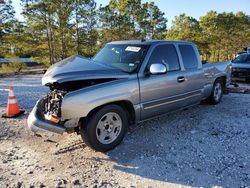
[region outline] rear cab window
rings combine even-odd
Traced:
[[[180,53],[182,58],[183,64],[185,69],[196,69],[200,66],[199,65],[196,53],[192,45],[184,44],[178,45],[179,47]]]
[[[172,44],[163,44],[156,46],[151,55],[148,62],[148,66],[147,67],[149,68],[151,64],[155,64],[159,63],[161,64],[165,64],[167,68],[167,71],[175,71],[180,70],[180,66],[178,57],[175,46]]]

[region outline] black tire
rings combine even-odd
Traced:
[[[108,105],[101,108],[96,111],[86,119],[86,121],[81,123],[80,128],[81,137],[88,146],[97,151],[104,152],[105,152],[112,149],[118,145],[123,139],[127,130],[128,124],[128,119],[125,112],[122,107],[112,104],[113,105]],[[105,144],[99,141],[97,135],[99,130],[97,126],[100,121],[102,121],[103,117],[109,113],[116,114],[120,117],[121,123],[121,127],[119,133],[115,139],[110,143]],[[106,127],[104,131],[108,131],[106,129]]]
[[[213,105],[220,103],[221,99],[222,99],[224,87],[223,89],[223,83],[221,79],[216,79],[218,80],[215,80],[212,91],[209,97],[206,101],[211,104],[215,104]],[[219,98],[218,95],[216,95],[216,91],[214,90],[218,89],[218,85],[219,86],[221,90],[220,93]],[[217,92],[218,94],[218,91]]]

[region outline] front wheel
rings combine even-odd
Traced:
[[[80,127],[80,132],[83,139],[87,145],[94,149],[98,151],[105,152],[112,149],[118,145],[121,142],[125,135],[128,126],[128,122],[126,114],[124,110],[120,106],[116,105],[107,105],[96,111],[94,114],[87,118],[86,122],[81,124]]]
[[[208,99],[209,103],[213,104],[217,104],[221,101],[223,94],[223,85],[222,80],[218,79],[214,82],[214,83],[211,95],[210,96]]]

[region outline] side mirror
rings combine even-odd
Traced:
[[[156,75],[157,74],[163,74],[167,73],[167,67],[163,64],[159,64],[161,63],[157,64],[151,64],[150,69],[149,70],[150,74]]]

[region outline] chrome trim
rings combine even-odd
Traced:
[[[167,69],[165,65],[160,63],[156,63],[158,64],[151,64],[150,69],[150,73],[153,74],[163,74],[167,72]]]

